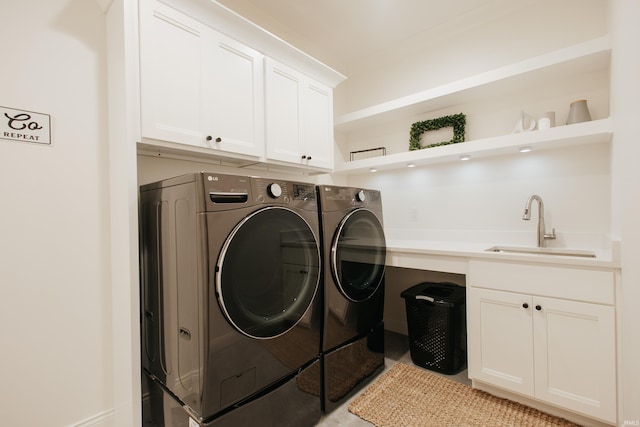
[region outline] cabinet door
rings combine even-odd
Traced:
[[[468,352],[469,376],[474,379],[527,395],[534,396],[534,378],[532,314],[532,297],[528,295],[474,288],[468,288]]]
[[[534,297],[534,345],[536,352],[535,370],[536,382],[536,398],[610,422],[615,424],[616,398],[615,338],[615,327],[614,308],[610,306],[548,298]]]
[[[269,159],[327,169],[333,169],[333,98],[331,89],[290,68],[270,59],[266,59],[266,84],[266,134],[267,158]]]
[[[301,116],[302,106],[301,75],[287,67],[267,58],[266,63],[265,87],[266,99],[266,142],[267,158],[274,160],[278,160],[293,163],[301,163],[302,159],[301,148]]]
[[[213,30],[208,33],[207,53],[205,64],[206,76],[204,80],[203,101],[204,115],[202,119],[204,132],[210,147],[219,150],[261,157],[264,153],[264,113],[263,56],[258,52]]]
[[[155,1],[140,1],[140,73],[141,95],[141,131],[143,137],[198,146],[206,146],[201,124],[202,110],[201,100],[202,86],[202,67],[205,41],[202,36],[209,30],[205,26],[167,6]]]
[[[329,88],[316,82],[308,81],[303,88],[303,93],[302,136],[304,143],[304,153],[307,157],[307,163],[311,166],[320,167],[328,169],[333,169],[333,153],[334,142],[333,133],[333,107],[332,90]]]

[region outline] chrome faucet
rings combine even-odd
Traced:
[[[522,219],[525,220],[531,220],[531,212],[532,204],[534,200],[538,202],[538,214],[539,212],[538,221],[537,244],[538,247],[546,247],[546,240],[552,240],[556,239],[555,228],[552,228],[552,233],[547,235],[544,219],[544,205],[542,200],[540,196],[536,195],[531,195],[528,199],[526,203],[524,213]]]

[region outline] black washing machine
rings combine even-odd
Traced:
[[[386,255],[386,244],[382,221],[382,202],[380,191],[357,188],[331,186],[317,186],[322,237],[324,296],[324,306],[322,348],[322,363],[323,379],[322,402],[324,412],[329,412],[342,403],[367,378],[380,372],[384,366],[384,328],[383,319],[384,297],[384,278]]]
[[[321,259],[319,240],[319,222],[315,186],[305,183],[209,173],[196,173],[146,185],[140,188],[140,228],[142,365],[144,369],[143,412],[145,425],[162,427],[193,426],[242,426],[258,422],[263,426],[313,426],[321,416],[320,336],[323,305],[320,291]]]

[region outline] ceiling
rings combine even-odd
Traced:
[[[356,61],[376,55],[380,55],[396,46],[424,34],[422,41],[431,39],[427,33],[462,25],[482,16],[490,16],[506,7],[508,0],[292,0],[216,0],[222,4],[272,33],[339,71],[347,73]]]

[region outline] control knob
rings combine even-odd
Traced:
[[[267,186],[267,192],[270,197],[275,199],[276,198],[280,197],[282,194],[282,189],[280,185],[276,183],[272,183]]]
[[[366,199],[366,195],[364,191],[365,190],[361,190],[356,193],[356,200],[359,202],[364,202]]]

